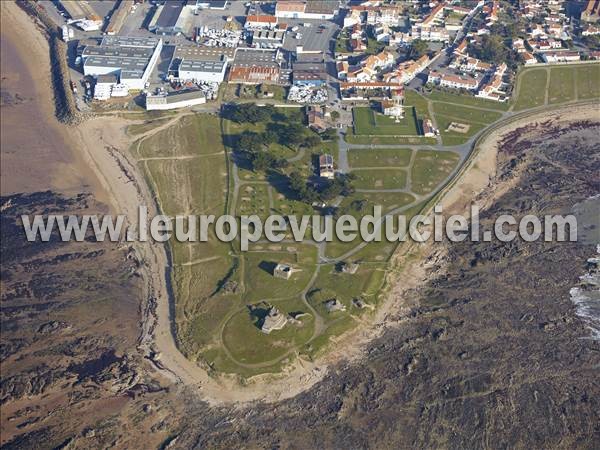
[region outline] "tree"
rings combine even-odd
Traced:
[[[321,138],[318,136],[314,135],[310,135],[305,138],[303,144],[301,144],[305,147],[309,147],[310,148],[318,146],[321,142]]]
[[[481,46],[473,45],[469,45],[469,52],[479,59],[494,64],[500,64],[506,60],[508,50],[504,44],[502,37],[497,35],[484,35],[481,41]]]
[[[339,120],[340,116],[340,113],[337,111],[332,111],[331,114],[331,118],[334,122],[335,121]]]
[[[294,123],[286,125],[277,127],[272,129],[278,134],[278,142],[283,145],[287,145],[291,147],[297,147],[304,143],[305,139],[305,128],[301,124],[297,123]]]
[[[330,128],[326,130],[320,135],[322,140],[327,141],[337,141],[338,139],[338,135],[335,129],[331,128]]]
[[[320,195],[323,200],[330,200],[340,195],[344,196],[348,196],[355,192],[352,182],[355,178],[355,174],[339,174],[335,179],[327,181],[328,182],[321,192]]]
[[[230,114],[231,121],[232,120],[239,123],[249,122],[254,124],[258,122],[263,122],[271,118],[275,108],[271,105],[261,107],[251,103],[246,103],[244,104],[238,104],[234,106]]]
[[[409,57],[416,60],[425,54],[428,50],[428,46],[427,42],[420,39],[414,39],[412,43],[411,47],[409,51]]]
[[[268,130],[261,134],[261,136],[263,141],[265,145],[269,145],[278,141],[278,137],[277,133],[272,130]]]
[[[263,140],[260,135],[256,133],[248,131],[243,132],[237,140],[236,145],[236,150],[244,152],[253,153],[259,152],[263,146]]]

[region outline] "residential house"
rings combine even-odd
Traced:
[[[444,87],[459,89],[476,90],[479,85],[479,81],[473,78],[467,77],[435,71],[431,71],[428,77],[428,82],[434,84]]]
[[[333,179],[335,176],[333,157],[329,154],[324,154],[319,156],[319,176],[323,178],[329,179]]]
[[[327,126],[322,108],[321,106],[312,105],[307,107],[307,112],[308,126],[316,132],[320,133],[326,130]]]
[[[581,58],[580,53],[576,51],[550,51],[541,53],[543,60],[547,63],[563,62],[574,61],[579,61]]]

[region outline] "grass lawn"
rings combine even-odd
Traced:
[[[351,195],[343,199],[339,206],[340,210],[347,214],[353,215],[358,220],[367,214],[372,214],[374,205],[378,205],[382,207],[382,213],[384,214],[394,209],[405,206],[413,202],[416,198],[412,195],[407,193],[385,192],[370,193],[360,192],[356,192]]]
[[[224,151],[220,128],[220,120],[217,116],[205,114],[182,116],[174,125],[158,132],[150,138],[144,139],[138,148],[136,144],[133,149],[137,149],[137,155],[142,158],[199,155]]]
[[[267,243],[269,244],[255,244],[250,247],[250,251],[244,253],[244,270],[246,290],[244,297],[244,302],[254,302],[264,300],[280,298],[287,298],[299,294],[305,288],[315,269],[317,254],[317,249],[313,245]],[[273,269],[277,263],[286,263],[299,270],[292,274],[289,280],[280,279],[273,276]]]
[[[509,106],[508,102],[505,103],[482,99],[469,95],[462,95],[444,92],[438,90],[434,90],[427,96],[431,100],[441,102],[451,103],[459,105],[469,106],[504,111],[508,110]]]
[[[240,186],[237,204],[237,215],[250,215],[255,214],[262,218],[270,214],[269,203],[269,197],[268,192],[269,186],[265,184],[246,184]]]
[[[547,79],[547,74],[546,69],[538,68],[523,71],[519,76],[519,95],[515,102],[515,107],[513,108],[517,111],[544,105]]]
[[[469,138],[487,126],[486,124],[472,122],[467,124],[470,126],[466,133],[461,133],[453,131],[446,131],[451,122],[461,123],[465,123],[467,122],[453,118],[440,115],[436,115],[436,121],[439,128],[443,144],[448,146],[461,144],[467,142]]]
[[[347,214],[354,216],[359,224],[361,219],[367,215],[373,215],[374,206],[378,205],[382,207],[382,216],[395,209],[406,206],[415,201],[415,197],[411,194],[382,192],[373,193],[355,192],[352,196],[345,198],[339,206],[338,215]],[[327,243],[326,250],[326,255],[329,257],[338,258],[354,248],[361,243],[360,237],[350,242],[342,242],[334,237],[334,241]],[[387,258],[389,252],[394,247],[382,246],[388,249],[381,251],[385,253],[384,258]],[[375,250],[372,254],[371,261],[377,261],[378,255]],[[377,243],[369,243],[367,247],[379,248]]]
[[[587,65],[581,65],[574,68],[576,76],[577,89],[578,99],[583,100],[581,99],[595,98],[600,97],[600,64],[595,63]]]
[[[140,124],[134,124],[127,127],[127,133],[133,136],[140,135],[152,130],[155,128],[164,124],[171,118],[169,117],[160,117],[155,119],[149,119]]]
[[[357,176],[353,183],[356,189],[396,189],[406,187],[407,175],[406,169],[356,169],[351,172]]]
[[[305,344],[310,338],[314,331],[314,317],[310,314],[300,318],[300,324],[287,323],[282,330],[275,330],[268,334],[263,333],[260,329],[263,317],[267,312],[267,305],[257,305],[256,310],[252,312],[246,307],[234,314],[226,324],[223,330],[223,343],[235,359],[241,363],[250,364],[263,363],[280,357],[288,352],[291,348]],[[305,312],[307,309],[301,299],[285,302],[276,302],[272,304],[285,314],[292,312]]]
[[[225,197],[227,188],[227,175],[224,158],[220,156],[208,156],[187,160],[157,160],[145,161],[149,176],[160,203],[162,213],[173,216],[177,214],[191,213],[202,214],[220,214],[224,212]]]
[[[401,167],[406,166],[409,164],[412,152],[410,149],[401,149],[351,149],[348,153],[349,164],[353,167]]]
[[[450,117],[456,121],[469,124],[474,122],[479,123],[488,124],[500,119],[502,116],[501,112],[489,111],[445,103],[434,102],[433,108],[436,118],[438,114],[446,117]]]
[[[353,116],[355,133],[359,135],[412,136],[419,136],[418,128],[415,111],[413,107],[406,108],[405,117],[397,124],[394,119],[374,111],[368,107],[355,107],[353,110]]]
[[[566,102],[571,100],[575,100],[575,75],[573,67],[552,67],[550,75],[550,81],[548,95],[549,95],[548,100],[550,104],[561,103]]]
[[[415,91],[407,89],[404,94],[404,106],[412,106],[416,109],[417,115],[420,119],[426,118],[430,118],[428,107],[428,100],[424,97]]]
[[[351,144],[368,145],[419,145],[436,144],[437,140],[434,138],[428,138],[420,136],[410,137],[384,136],[378,136],[356,135],[349,129],[345,138],[346,141]]]
[[[313,287],[307,295],[308,301],[324,319],[325,323],[330,323],[349,313],[356,313],[362,311],[351,304],[354,298],[362,297],[367,302],[375,304],[375,298],[381,286],[385,269],[383,264],[360,264],[356,274],[348,274],[337,271],[334,265],[327,265],[322,267]],[[324,303],[333,297],[346,306],[346,311],[329,312],[326,308]],[[351,262],[355,260],[350,257]]]
[[[457,153],[448,151],[420,150],[416,155],[411,174],[412,184],[412,189],[415,193],[424,195],[430,193],[436,188],[450,175],[457,165],[460,158]]]

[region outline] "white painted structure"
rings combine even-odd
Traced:
[[[188,60],[184,59],[181,63],[178,70],[179,80],[184,81],[207,82],[215,82],[219,83],[223,82],[225,75],[227,63],[224,61],[210,61]]]
[[[146,95],[146,110],[165,110],[176,109],[194,106],[206,103],[206,98],[201,91],[190,91],[188,92],[178,93],[167,95]]]
[[[115,74],[119,77],[119,82],[131,90],[141,90],[145,88],[159,58],[163,45],[162,39],[130,38],[126,37],[110,36],[104,38],[100,47],[107,50],[106,55],[95,55],[85,56],[84,50],[83,74],[96,77],[100,75]],[[151,49],[143,56],[137,55],[134,49]],[[108,51],[111,51],[118,56],[109,56]]]

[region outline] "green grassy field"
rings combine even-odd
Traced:
[[[548,100],[550,104],[562,103],[568,101],[575,100],[575,75],[573,67],[555,67],[551,69],[550,76],[550,81],[548,95]]]
[[[427,97],[431,100],[439,102],[453,103],[454,104],[503,111],[508,110],[510,104],[482,99],[469,95],[462,95],[449,93],[436,90],[433,90]]]
[[[430,118],[430,115],[428,107],[428,99],[413,90],[407,89],[404,93],[404,106],[411,106],[416,109],[417,115],[420,119]]]
[[[370,108],[366,107],[355,107],[353,110],[353,116],[355,132],[358,135],[411,136],[415,136],[419,135],[418,128],[414,108],[410,107],[406,108],[405,117],[397,124],[394,119],[374,111]]]
[[[239,312],[235,313],[226,324],[223,331],[223,343],[235,359],[242,364],[258,364],[279,358],[295,347],[305,344],[310,338],[314,331],[314,317],[310,314],[299,318],[300,324],[287,323],[282,330],[275,330],[268,334],[263,333],[260,329],[262,322],[262,316],[266,313],[267,305],[258,304],[252,314],[248,307],[242,308]],[[299,312],[308,312],[305,304],[299,299],[291,299],[284,302],[273,302],[272,306],[277,307],[282,313]]]
[[[436,115],[436,121],[439,128],[443,144],[449,146],[462,144],[468,141],[471,136],[472,136],[487,126],[486,124],[457,120],[457,119],[440,115]],[[446,131],[452,122],[459,123],[464,123],[470,127],[466,133],[461,133],[454,131]]]
[[[144,140],[139,146],[134,146],[137,155],[142,158],[200,155],[224,151],[220,130],[220,120],[217,116],[209,115],[203,115],[202,120],[198,120],[198,116],[192,115],[182,117],[172,126],[157,132],[150,140]]]
[[[133,136],[141,135],[167,123],[170,117],[160,117],[153,119],[149,119],[140,124],[134,124],[127,127],[127,133]]]
[[[409,164],[412,152],[410,149],[403,149],[351,149],[348,153],[349,162],[351,167],[401,167],[406,166]]]
[[[368,145],[421,145],[436,144],[437,142],[435,138],[428,138],[420,136],[410,137],[382,136],[355,135],[350,129],[346,136],[346,141],[351,144]]]
[[[515,101],[514,108],[517,111],[544,105],[547,79],[547,74],[546,69],[537,68],[523,71],[519,76],[519,93],[518,97]]]
[[[246,291],[243,297],[245,302],[253,302],[278,298],[287,298],[299,294],[305,288],[315,269],[317,251],[314,246],[306,244],[283,244],[270,243],[266,244],[255,244],[251,246],[249,251],[243,254]],[[273,269],[277,263],[283,263],[291,265],[295,270],[288,280],[280,279],[273,276]]]
[[[600,64],[596,63],[592,64],[581,65],[574,68],[576,77],[578,99],[582,100],[600,97]]]
[[[406,170],[397,168],[398,169],[356,169],[351,172],[357,176],[354,182],[354,186],[358,189],[392,189],[403,188],[406,186],[407,174]]]
[[[459,156],[456,152],[425,150],[419,150],[416,155],[411,174],[413,192],[420,194],[427,194],[431,192],[450,175],[457,165],[459,160]]]
[[[372,310],[353,307],[352,299],[358,297],[376,305],[389,259],[397,247],[397,242],[373,242],[357,247],[360,242],[346,243],[336,240],[326,245],[324,255],[339,258],[348,253],[347,261],[360,261],[359,271],[354,275],[340,273],[332,262],[318,262],[317,246],[307,243],[254,243],[246,253],[239,250],[239,242],[229,243],[220,242],[211,230],[208,242],[171,242],[172,265],[171,278],[176,299],[175,318],[180,349],[191,359],[200,359],[217,372],[234,373],[244,377],[281,370],[299,354],[312,358],[324,350],[333,338],[354,327],[360,318]],[[267,176],[254,172],[239,159],[234,162],[231,150],[238,134],[244,131],[263,132],[266,124],[238,124],[206,114],[190,114],[181,117],[168,126],[166,121],[148,122],[133,130],[139,137],[160,125],[164,128],[135,142],[132,151],[145,175],[162,211],[167,214],[223,214],[226,209],[238,215],[258,214],[264,218],[271,210],[284,215],[313,214],[314,210],[310,204],[290,199],[285,174],[297,169],[306,176],[313,172],[312,158],[317,154],[326,152],[340,158],[337,142],[327,142],[309,149],[296,150],[280,144],[271,144],[268,150],[278,157],[288,159],[288,166]],[[351,149],[348,156],[352,171],[357,177],[353,184],[356,189],[381,190],[406,189],[410,170],[414,193],[430,192],[447,177],[457,162],[449,152],[419,151],[401,147],[402,138],[384,135],[372,136],[361,135],[372,143],[379,138],[399,146],[391,149]],[[384,214],[402,208],[408,208],[407,214],[414,214],[421,205],[413,205],[417,198],[409,192],[355,192],[342,200],[336,214],[350,214],[358,219],[373,212],[373,205],[382,205]],[[310,309],[303,301],[303,292],[318,312],[303,317],[298,324],[289,324],[282,330],[266,335],[260,331],[263,310],[269,303],[285,313],[306,312]],[[399,126],[416,130],[415,120],[398,125],[387,117],[367,112],[362,114],[361,120],[374,120],[376,129],[397,132]],[[324,309],[323,298],[334,294],[347,308],[346,312],[330,313]],[[273,277],[273,266],[282,261],[296,269],[289,281]],[[423,97],[415,94],[412,107],[425,111],[429,102]],[[302,123],[303,115],[299,110],[285,110],[281,112]],[[437,140],[414,136],[416,143],[435,143]],[[325,326],[315,335],[317,320]],[[231,175],[237,162],[238,179]],[[458,107],[458,114],[466,114],[465,107]],[[492,117],[483,110],[485,121]],[[308,284],[316,273],[316,282]]]
[[[456,121],[463,121],[466,123],[479,123],[488,124],[500,119],[502,116],[501,112],[489,111],[445,103],[434,102],[433,109],[436,116],[439,115],[452,118]]]
[[[255,214],[261,217],[265,217],[270,213],[269,202],[269,193],[268,195],[269,186],[265,184],[246,184],[241,186],[237,206],[237,215],[250,215]]]

